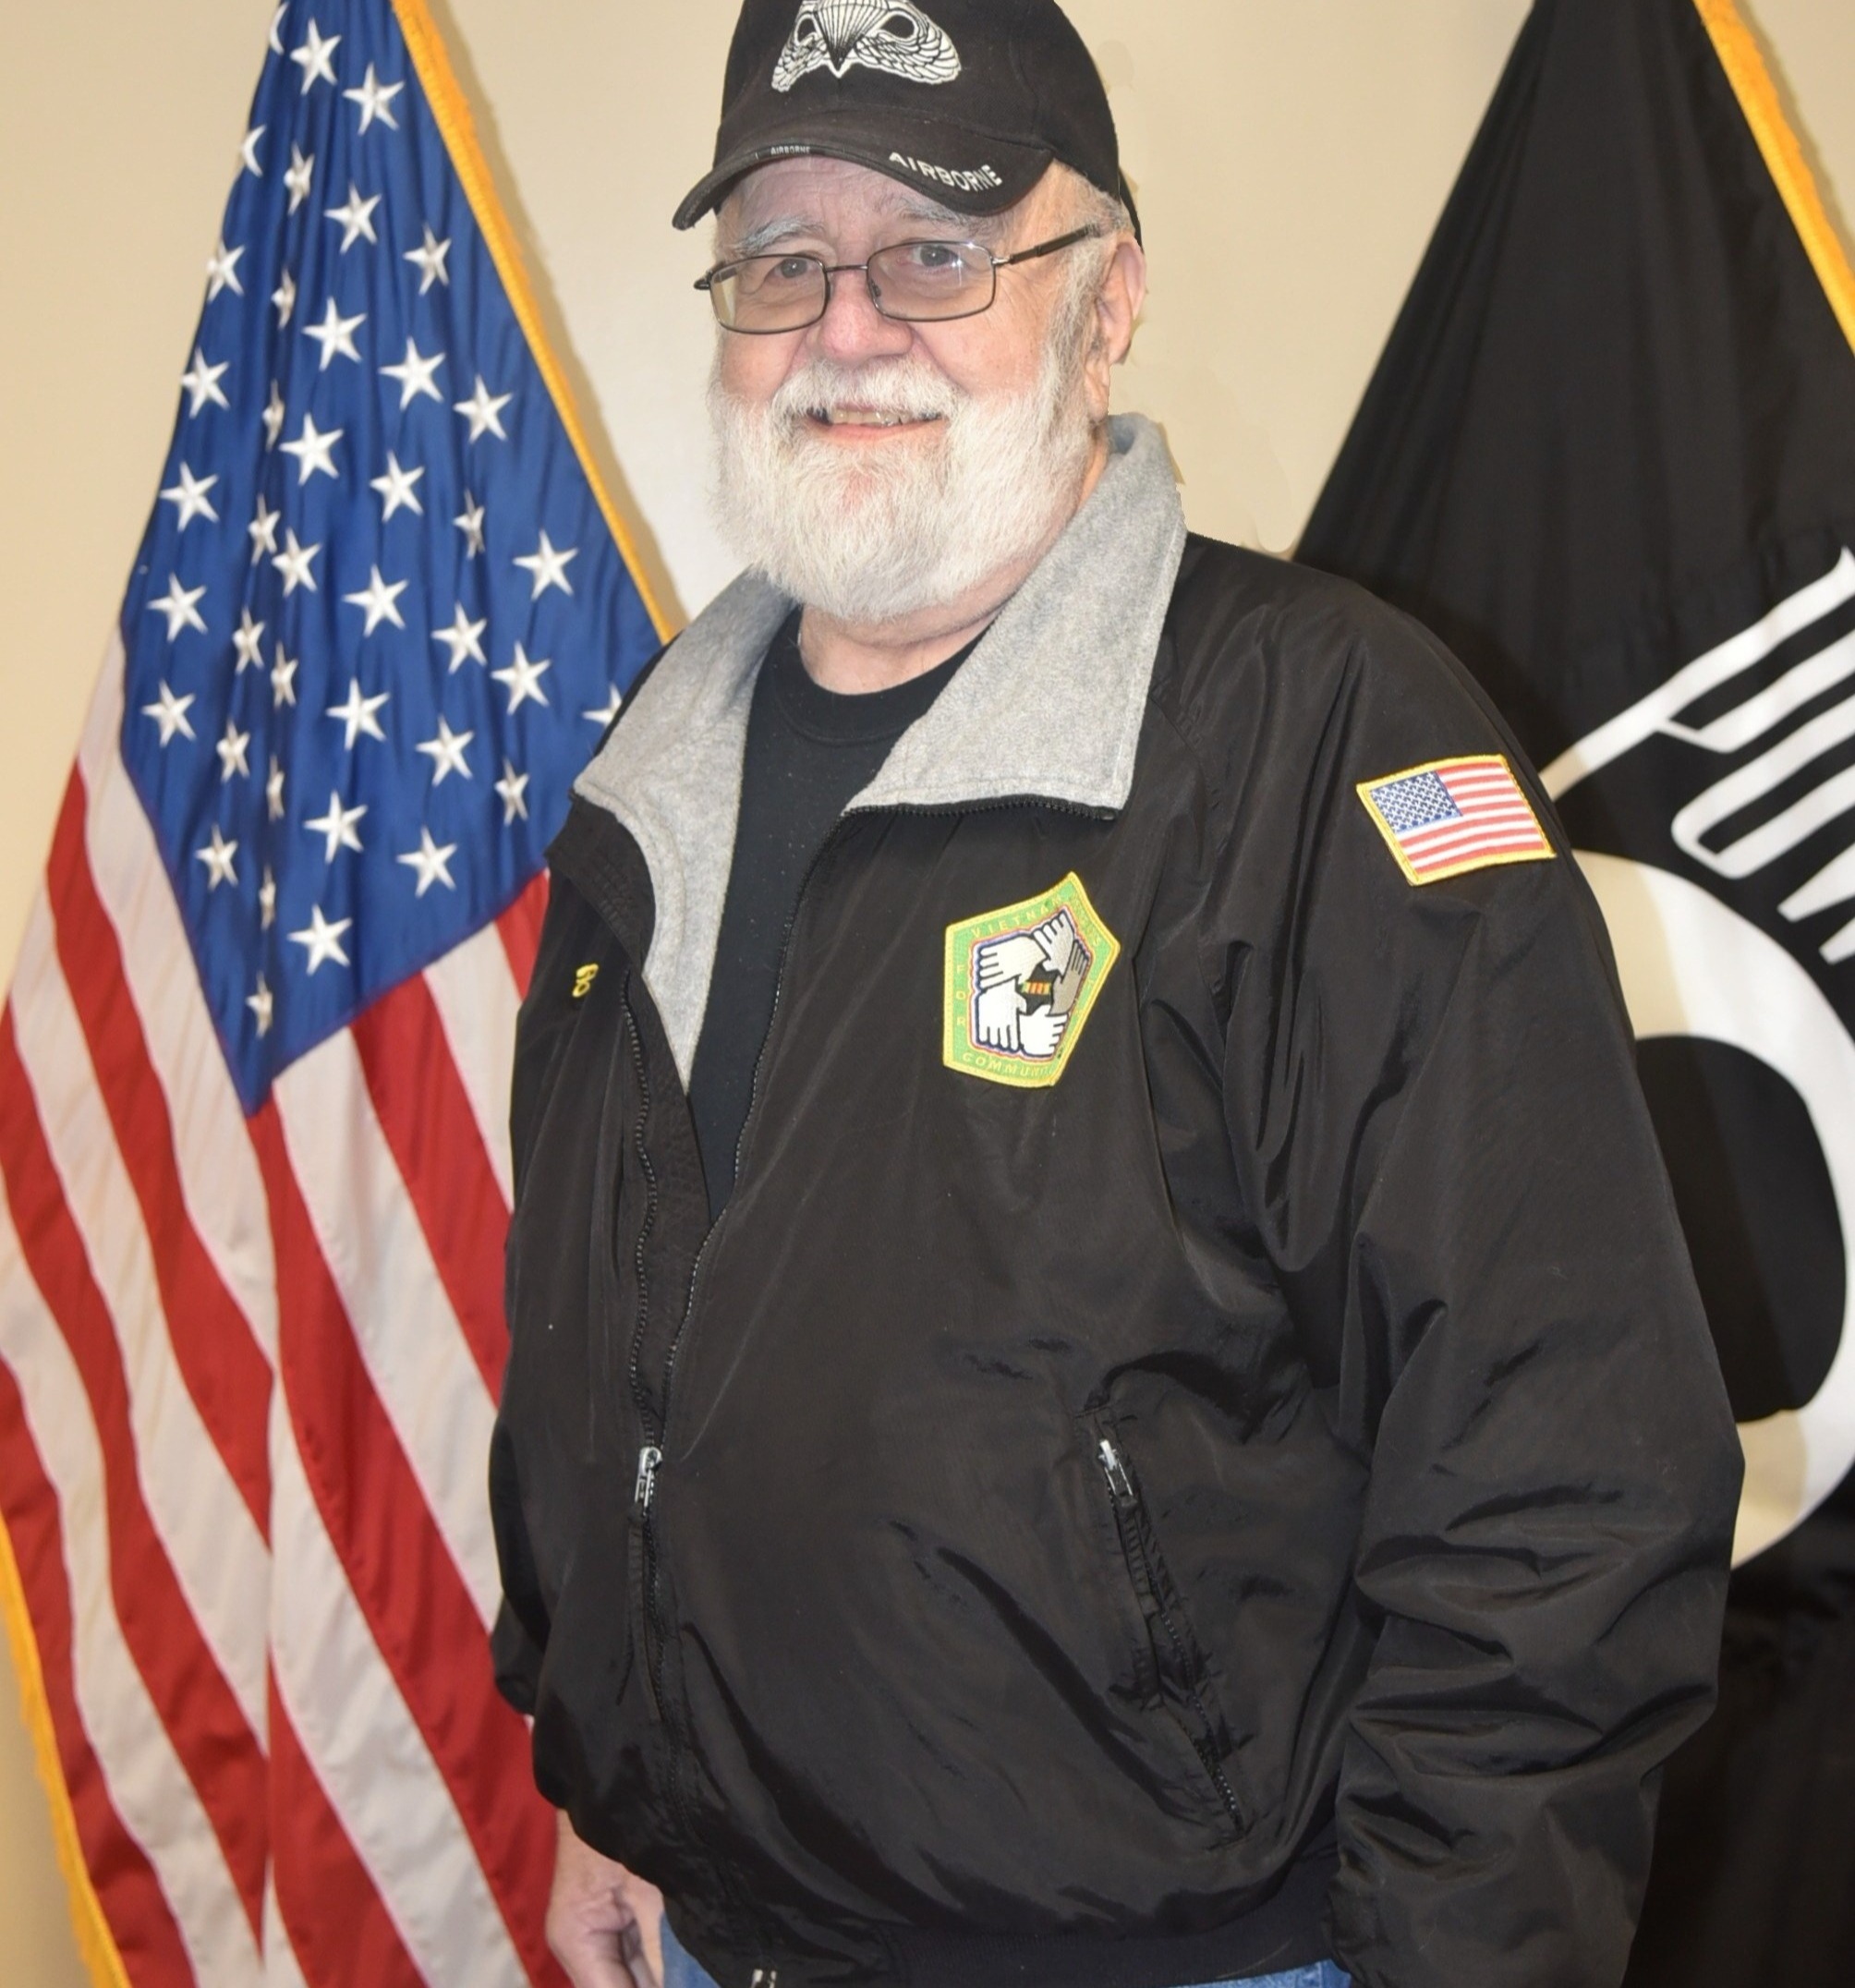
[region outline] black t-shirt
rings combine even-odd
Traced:
[[[796,611],[774,639],[757,683],[747,730],[738,827],[708,1006],[692,1072],[691,1099],[712,1213],[718,1215],[733,1191],[736,1149],[750,1105],[757,1063],[771,1020],[786,935],[809,868],[848,805],[877,775],[899,737],[928,710],[972,649],[891,690],[850,695],[825,690],[807,674],[799,649],[800,615]]]

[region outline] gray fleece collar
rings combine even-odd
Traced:
[[[1158,641],[1182,557],[1187,529],[1164,442],[1154,424],[1134,416],[1111,422],[1109,464],[1091,497],[928,712],[905,733],[849,812],[913,807],[949,809],[1004,799],[1043,800],[1111,813],[1125,806]],[[669,649],[575,790],[615,817],[637,841],[650,871],[656,915],[645,976],[686,1085],[706,1007],[734,849],[748,714],[759,665],[794,604],[756,573],[736,579]]]

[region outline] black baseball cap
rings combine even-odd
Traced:
[[[674,225],[686,230],[717,206],[744,175],[782,157],[814,154],[850,160],[929,193],[944,206],[975,215],[1003,212],[1027,195],[1055,160],[1134,210],[1121,168],[1117,135],[1103,83],[1085,45],[1055,0],[746,0],[731,47],[714,165],[678,207]]]

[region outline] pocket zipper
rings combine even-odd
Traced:
[[[1110,1437],[1100,1437],[1097,1455],[1109,1491],[1123,1555],[1152,1606],[1177,1667],[1178,1680],[1199,1730],[1185,1734],[1231,1820],[1240,1832],[1244,1825],[1242,1809],[1217,1752],[1213,1738],[1217,1727],[1197,1684],[1183,1636],[1167,1602],[1163,1570],[1146,1546],[1150,1520],[1121,1450]]]

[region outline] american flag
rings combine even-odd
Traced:
[[[175,434],[0,1026],[0,1591],[26,1686],[85,1955],[99,1982],[467,1987],[560,1981],[542,1939],[552,1820],[532,1789],[526,1727],[495,1695],[485,1638],[498,1599],[484,1474],[504,1353],[501,1256],[512,1191],[505,1111],[515,1010],[536,952],[544,853],[580,768],[661,634],[564,393],[423,0],[293,0],[279,8],[184,380]]]
[[[1495,865],[1549,859],[1556,854],[1505,758],[1486,755],[1441,761],[1360,785],[1358,792],[1411,882],[1428,883]]]

